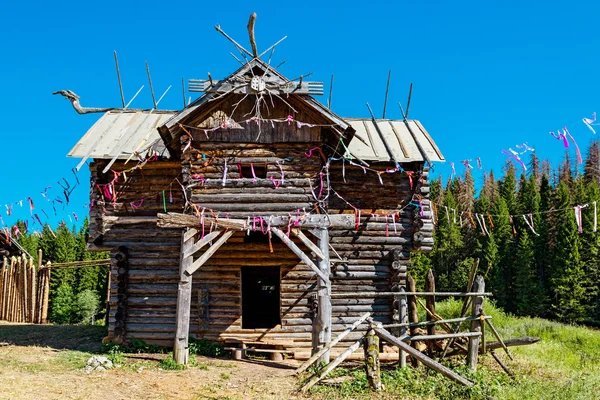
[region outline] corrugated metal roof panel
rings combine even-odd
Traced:
[[[91,151],[89,157],[97,159],[109,159],[118,154],[120,158],[126,158],[140,146],[138,151],[143,152],[152,147],[164,149],[164,145],[156,128],[173,116],[173,113],[157,112],[153,114],[149,111],[137,111],[129,112],[113,111],[105,113],[87,132],[67,155],[71,157],[83,158]]]
[[[445,161],[443,156],[427,132],[417,120],[376,120],[377,127],[371,119],[346,119],[355,130],[357,135],[371,145],[365,145],[362,141],[354,139],[350,143],[348,147],[353,155],[365,161],[394,161],[403,162],[426,161]],[[391,156],[385,146],[390,148]]]

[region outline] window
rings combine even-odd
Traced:
[[[257,165],[255,164],[247,164],[242,166],[241,173],[242,178],[253,179],[255,178],[260,179],[267,179],[267,169],[266,164]],[[253,175],[252,170],[255,170]]]

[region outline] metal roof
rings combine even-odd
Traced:
[[[445,161],[444,157],[428,133],[418,120],[379,120],[346,118],[345,120],[356,130],[355,134],[369,144],[369,146],[355,138],[351,141],[348,147],[352,155],[365,161],[395,161],[399,162],[430,161]]]
[[[168,153],[156,128],[163,124],[174,115],[174,112],[155,111],[147,110],[126,111],[114,110],[105,113],[87,132],[78,142],[68,154],[68,156],[78,158],[88,157],[98,159],[111,159],[117,155],[121,158],[126,158],[136,150],[141,153],[151,148],[168,157]]]

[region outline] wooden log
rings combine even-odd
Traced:
[[[275,235],[281,239],[283,243],[287,245],[294,254],[308,265],[323,281],[329,283],[329,277],[323,273],[305,253],[279,229],[271,225],[271,230]]]
[[[324,368],[319,374],[312,377],[300,390],[304,393],[306,392],[328,374],[351,354],[359,348],[363,341],[362,337],[350,346],[333,361]]]
[[[6,257],[3,257],[2,268],[1,266],[0,273],[0,320],[4,320],[5,319],[4,312],[4,308],[6,303],[5,298],[6,288],[5,290],[6,281],[7,259]]]
[[[435,292],[435,280],[432,269],[429,269],[426,277],[425,286],[425,291],[430,292]],[[427,307],[431,312],[435,314],[435,295],[429,295],[425,297]],[[436,331],[435,324],[427,325],[427,334],[430,336],[435,335]],[[435,342],[431,339],[428,343],[428,347],[429,355],[432,356],[435,348]],[[432,316],[428,312],[427,316],[427,320],[430,321],[434,320]]]
[[[22,297],[22,312],[21,314],[22,322],[29,322],[29,311],[30,297],[29,295],[30,287],[29,279],[30,275],[29,273],[30,269],[29,267],[30,263],[29,261],[23,253],[22,262]]]
[[[306,214],[299,220],[299,226],[305,228],[328,227],[336,227],[340,229],[351,229],[355,226],[354,215],[349,214],[327,215]],[[157,216],[157,223],[159,227],[173,228],[192,227],[201,227],[200,219],[192,215],[173,213],[166,214],[160,213]],[[234,219],[218,219],[218,226],[234,229],[245,230],[248,228],[246,220]],[[290,219],[295,222],[296,218],[287,216],[281,216],[273,217],[270,221],[272,227],[287,227]],[[205,223],[215,222],[217,221],[209,217],[205,217]],[[289,204],[287,210],[290,209]]]
[[[415,358],[430,368],[440,373],[446,377],[465,386],[473,386],[473,382],[470,381],[461,376],[418,351],[414,349],[389,333],[388,331],[374,323],[373,323],[372,327],[377,334],[381,338],[405,351],[414,358]]]
[[[500,343],[510,360],[513,360],[513,358],[504,342],[500,336],[498,332],[491,322],[489,317],[486,316],[485,319],[494,335],[499,343]],[[485,345],[484,347],[484,353],[485,351]],[[484,316],[485,314],[483,313],[483,309],[482,312]]]
[[[399,316],[400,324],[405,324],[408,319],[408,304],[406,295],[404,295],[405,291],[404,287],[401,285],[400,290],[401,296],[399,296]],[[406,366],[406,354],[403,350],[399,350],[399,364],[402,369]],[[402,336],[406,335],[407,327],[402,325],[399,330],[399,335]]]
[[[201,257],[191,263],[183,272],[189,276],[190,276],[202,266],[233,234],[235,232],[230,230],[225,232],[224,232],[222,236],[211,246],[203,253]],[[193,254],[193,248],[191,247],[186,250],[190,254]],[[189,256],[184,259],[192,258],[192,255]],[[193,240],[192,243],[190,246],[193,246]],[[208,241],[205,242],[208,243]]]
[[[413,324],[417,324],[419,322],[417,305],[416,304],[416,295],[408,295],[407,301],[408,303],[408,312],[409,322]],[[416,283],[411,275],[408,275],[407,280],[407,286],[408,292],[416,292]],[[417,334],[417,330],[416,325],[412,325],[410,331],[411,335],[415,336]],[[412,364],[415,368],[419,366],[419,362],[418,358],[412,357]],[[416,350],[417,344],[415,341],[412,345]]]
[[[508,347],[515,346],[531,345],[540,341],[540,338],[534,337],[523,337],[521,338],[516,338],[512,339],[504,340],[504,346]],[[503,347],[501,342],[491,342],[487,344],[488,350],[498,349]]]
[[[457,322],[471,321],[474,318],[470,317],[461,317],[463,318],[444,319],[440,320],[426,321],[414,323],[397,323],[387,324],[383,327],[387,329],[389,328],[410,327],[425,326],[432,325],[447,324]],[[486,320],[492,318],[489,316],[485,316]]]
[[[332,313],[331,290],[332,292],[331,281],[323,279],[319,277],[317,281],[318,295],[318,302],[317,317],[313,323],[313,335],[315,335],[316,348],[315,352],[327,346],[331,341]],[[329,232],[327,228],[318,228],[318,244],[322,257],[318,262],[318,267],[323,276],[330,277],[329,246]],[[329,361],[329,352],[325,351],[318,361],[328,363]]]
[[[291,231],[298,239],[316,255],[320,260],[324,260],[325,256],[324,254],[319,247],[312,242],[301,230],[294,227]],[[327,249],[327,253],[329,251],[328,247]]]
[[[361,316],[359,320],[355,321],[352,325],[348,327],[334,339],[316,353],[314,354],[303,364],[295,371],[295,374],[299,374],[305,371],[309,367],[317,361],[324,353],[328,351],[337,344],[349,334],[353,331],[369,317],[372,315],[368,312]]]
[[[182,234],[181,245],[181,261],[180,265],[176,313],[176,327],[175,338],[173,348],[173,355],[175,362],[181,365],[187,365],[189,358],[189,352],[188,341],[190,317],[192,286],[192,275],[185,272],[193,265],[193,256],[184,257],[184,254],[189,253],[194,243],[193,236],[188,234],[184,231]]]
[[[432,295],[440,297],[479,297],[492,296],[492,293],[486,292],[481,293],[473,292],[466,293],[464,292],[425,292],[409,291],[405,293],[408,296],[416,296],[421,295],[425,296]],[[349,298],[372,297],[393,297],[399,294],[396,292],[385,292],[367,292],[345,293],[333,293],[331,298]],[[410,275],[409,275],[407,279],[410,279]]]
[[[471,322],[471,332],[481,332],[481,327],[482,321],[479,320],[479,316],[482,315],[483,303],[484,296],[479,297],[475,297],[472,302],[472,312],[471,317],[474,318]],[[476,370],[477,368],[479,345],[479,337],[473,337],[469,339],[467,363],[472,370]],[[475,279],[473,286],[473,290],[476,292],[484,292],[485,288],[485,283],[483,277],[479,275]]]
[[[483,336],[481,332],[464,332],[460,333],[452,333],[429,335],[424,335],[406,336],[398,338],[403,341],[410,341],[437,340],[453,338],[462,338],[479,337]]]
[[[366,334],[363,344],[365,361],[365,368],[367,379],[372,390],[377,391],[382,391],[382,385],[380,373],[379,346],[379,337],[375,333],[373,329],[369,329]]]
[[[490,353],[492,356],[496,361],[509,376],[514,379],[514,375],[499,358],[495,353],[494,350],[490,350]]]

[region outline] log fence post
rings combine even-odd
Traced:
[[[189,356],[188,338],[189,334],[190,312],[192,288],[192,276],[185,273],[186,269],[192,266],[193,262],[193,254],[191,254],[191,250],[194,244],[194,237],[197,232],[195,228],[191,228],[182,231],[181,249],[179,277],[176,312],[176,332],[173,349],[173,357],[178,364],[184,365],[188,364]]]
[[[426,312],[428,321],[433,321],[436,319],[432,316],[435,315],[435,296],[433,295],[425,296],[427,310],[428,308],[432,314]],[[425,286],[425,292],[435,292],[435,278],[432,269],[429,269],[426,277]],[[435,342],[434,340],[429,340],[427,343],[428,348],[429,356],[432,357],[434,352]],[[433,324],[427,326],[427,335],[436,335],[436,328]]]
[[[481,333],[483,320],[482,322],[479,318],[483,313],[483,306],[484,296],[475,296],[472,301],[472,312],[471,317],[473,318],[471,322],[471,332],[477,332]],[[473,370],[477,369],[478,356],[480,340],[479,336],[469,337],[469,342],[467,358],[467,365]],[[473,291],[479,293],[483,293],[485,289],[485,283],[482,276],[478,275],[473,284]]]
[[[409,323],[418,323],[418,312],[416,299],[416,295],[409,295],[407,301],[408,299],[408,305]],[[416,292],[416,283],[411,275],[407,275],[407,286],[408,292]],[[417,326],[410,326],[410,334],[413,336],[417,335]],[[418,367],[420,364],[419,360],[413,356],[412,361],[413,367]],[[418,342],[414,341],[410,344],[417,350]]]
[[[325,281],[321,277],[317,277],[318,291],[318,304],[316,320],[313,326],[313,354],[317,352],[326,346],[331,342],[331,316],[332,312],[331,295],[331,284],[330,280]],[[324,258],[318,260],[317,266],[323,275],[329,278],[331,274],[329,254],[329,232],[327,227],[322,227],[317,229],[318,235],[318,246]],[[330,351],[325,351],[318,360],[318,363],[329,363],[330,357]]]

